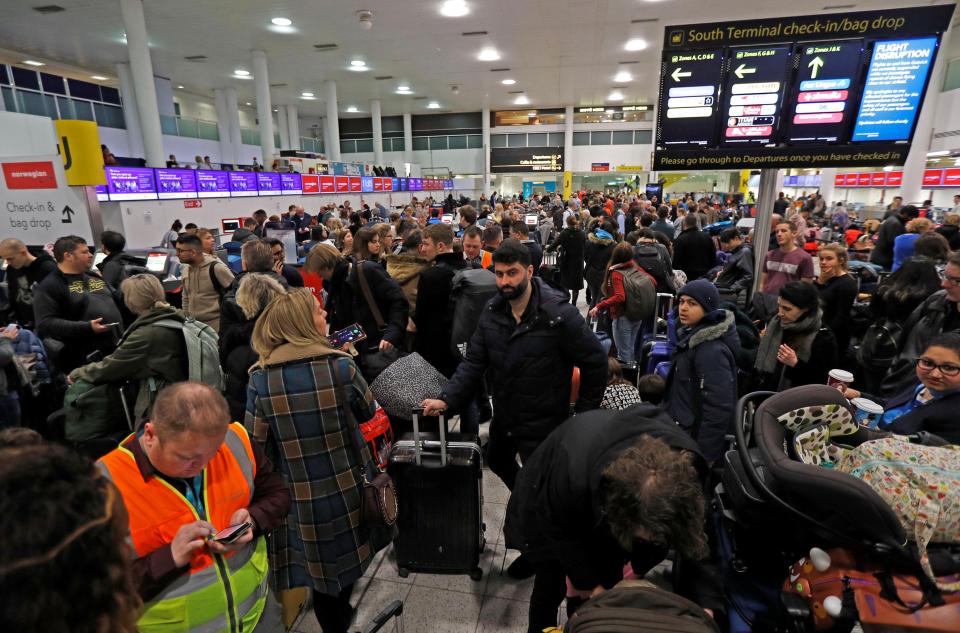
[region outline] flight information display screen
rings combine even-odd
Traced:
[[[791,58],[790,47],[781,46],[752,49],[736,50],[731,57],[731,67],[727,74],[723,113],[725,120],[722,143],[727,145],[762,144],[770,143],[779,124],[783,93],[789,77],[787,65]]]
[[[711,145],[715,134],[719,88],[717,81],[721,74],[724,59],[721,51],[702,51],[686,54],[673,54],[664,65],[665,70],[662,78],[660,111],[666,113],[660,128],[660,138],[664,146],[678,147]]]
[[[790,113],[786,123],[786,140],[793,143],[832,143],[844,138],[852,120],[855,100],[860,96],[858,86],[861,78],[864,43],[861,39],[845,42],[811,44],[799,47],[799,63]]]

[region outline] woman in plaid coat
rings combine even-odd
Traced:
[[[275,529],[270,540],[270,562],[276,591],[301,586],[312,587],[314,610],[324,633],[347,633],[352,613],[349,600],[355,582],[362,576],[373,555],[367,532],[360,524],[361,492],[361,466],[372,461],[354,420],[369,420],[375,413],[375,401],[350,356],[330,348],[324,336],[327,330],[326,314],[308,290],[297,289],[275,298],[265,309],[253,330],[252,345],[261,359],[251,370],[247,401],[246,426],[255,440],[261,443],[289,484],[294,502],[284,528]],[[354,421],[349,421],[344,411],[351,406]]]

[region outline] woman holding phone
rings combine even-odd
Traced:
[[[261,359],[251,371],[248,389],[246,425],[254,440],[262,444],[286,480],[295,499],[285,528],[275,532],[270,542],[270,565],[276,591],[304,585],[312,589],[314,610],[323,633],[346,633],[352,618],[350,598],[354,586],[369,565],[374,553],[367,531],[360,523],[362,469],[373,464],[356,422],[373,418],[376,408],[372,394],[350,355],[331,348],[327,338],[326,312],[308,290],[296,289],[273,298],[259,317],[253,331],[252,346]]]

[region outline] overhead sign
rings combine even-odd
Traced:
[[[103,153],[101,147],[97,124],[91,121],[58,119],[54,121],[56,130],[58,147],[63,164],[68,185],[74,186],[91,185],[101,185],[106,183],[104,171]]]
[[[646,169],[641,165],[618,165],[615,170],[621,172],[641,172]]]
[[[47,155],[18,158],[4,158],[0,164],[3,176],[0,180],[0,199],[4,216],[0,224],[0,233],[7,237],[15,237],[27,244],[45,244],[62,235],[77,235],[91,242],[93,237],[85,197],[80,188],[72,188],[68,186],[62,162],[57,155]]]
[[[954,4],[940,6],[666,27],[661,69],[661,83],[653,170],[864,166],[901,164],[905,161],[940,43],[940,35],[949,26]]]
[[[491,173],[536,172],[562,172],[564,168],[563,147],[528,147],[524,148],[491,148]]]
[[[610,167],[609,163],[591,163],[591,172],[606,172],[610,171]]]

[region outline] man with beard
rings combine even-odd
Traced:
[[[448,408],[459,410],[471,399],[485,374],[494,401],[494,415],[490,425],[488,460],[491,469],[512,490],[519,471],[517,454],[524,463],[550,433],[570,416],[571,379],[575,365],[580,369],[580,388],[575,410],[582,412],[599,407],[607,379],[607,361],[605,352],[577,309],[564,296],[533,276],[529,250],[516,239],[506,239],[494,253],[493,262],[499,294],[486,305],[463,360],[437,399],[427,399],[422,404],[426,415],[434,415]],[[508,570],[511,576],[521,578],[533,574],[533,568],[521,556]]]

